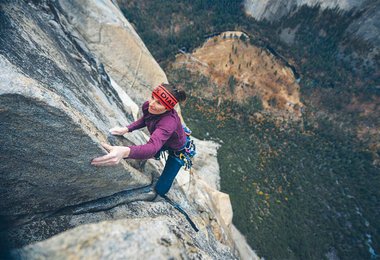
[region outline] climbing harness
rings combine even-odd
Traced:
[[[193,164],[192,162],[192,158],[195,156],[196,152],[196,148],[193,140],[191,140],[188,136],[187,142],[184,149],[183,149],[179,151],[174,151],[173,154],[182,161],[184,166],[185,166],[185,170],[190,170]]]
[[[181,208],[181,206],[170,199],[165,195],[162,195],[163,198],[170,204],[185,216],[185,217],[195,231],[196,232],[200,231],[199,230],[195,224],[190,218],[188,214]]]
[[[196,147],[193,140],[191,140],[190,136],[192,132],[187,126],[183,125],[183,128],[185,132],[187,141],[185,146],[182,150],[173,152],[173,155],[178,158],[182,161],[184,166],[185,166],[185,170],[190,170],[190,174],[191,173],[191,169],[193,164],[192,159],[196,154]]]
[[[184,125],[183,124],[183,128],[185,132],[186,136],[186,142],[185,147],[178,151],[175,151],[169,150],[169,155],[171,155],[177,157],[185,168],[185,170],[189,170],[191,174],[191,169],[193,164],[192,159],[196,154],[196,147],[193,140],[190,137],[190,136],[192,132],[189,128]],[[165,153],[161,153],[167,150],[168,149],[163,149],[158,152],[154,157],[157,160],[159,160],[161,156],[166,160]]]

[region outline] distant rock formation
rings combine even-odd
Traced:
[[[377,51],[378,54],[380,51],[380,5],[379,1],[370,1],[368,5],[363,9],[363,13],[360,18],[353,21],[350,25],[347,30],[347,34],[364,40],[372,44],[375,48],[379,49]]]
[[[376,74],[380,67],[379,59],[380,51],[380,1],[356,0],[336,0],[332,1],[316,0],[306,0],[274,1],[270,0],[262,1],[245,0],[244,5],[246,14],[260,21],[272,23],[272,35],[283,42],[291,49],[299,49],[315,40],[328,41],[332,42],[336,47],[334,55],[330,56],[339,64],[346,64],[341,66],[351,70],[353,75],[357,75],[362,79],[353,81],[355,85],[359,86],[362,81],[365,86],[372,85],[375,89],[378,84],[378,78]],[[305,35],[309,27],[314,29],[313,33],[309,36]],[[315,15],[304,17],[301,15],[310,12]],[[360,90],[364,95],[369,94],[368,92]],[[303,66],[302,62],[298,62],[298,66]],[[303,56],[296,59],[302,60]],[[371,137],[371,139],[376,139],[376,137]],[[328,60],[327,57],[322,60]]]
[[[264,1],[244,0],[244,6],[245,12],[257,20],[265,20],[271,22],[280,20],[286,16],[294,14],[301,6],[318,7],[322,10],[327,9],[333,9],[339,12],[345,12],[352,11],[361,12],[361,15],[353,19],[346,32],[349,39],[360,39],[368,42],[378,49],[380,44],[380,5],[379,1],[355,0],[333,0],[329,1],[321,0],[294,0],[286,1],[268,0]]]
[[[246,13],[258,20],[266,20],[271,21],[278,20],[287,15],[296,9],[304,5],[312,7],[319,6],[323,9],[331,9],[336,8],[340,9],[344,11],[348,11],[354,8],[359,7],[365,3],[365,0],[353,0],[349,1],[345,0],[331,0],[327,1],[323,0],[295,0],[283,1],[271,0],[261,1],[249,0],[245,0],[244,5]]]

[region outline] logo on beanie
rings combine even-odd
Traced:
[[[174,107],[178,102],[176,98],[162,85],[158,85],[153,91],[153,96],[160,100],[163,105],[169,110],[174,108]]]

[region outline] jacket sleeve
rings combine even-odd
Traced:
[[[144,118],[144,116],[134,122],[127,126],[128,130],[128,132],[131,132],[137,129],[138,129],[142,128],[146,126]]]
[[[172,135],[174,133],[175,127],[173,127],[173,124],[164,122],[159,122],[156,129],[155,129],[147,143],[143,145],[129,146],[131,150],[128,158],[135,159],[148,159],[153,157],[163,146],[166,142]]]

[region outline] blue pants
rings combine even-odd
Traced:
[[[162,196],[166,194],[169,190],[171,187],[174,180],[180,169],[183,165],[183,162],[178,158],[174,156],[169,154],[168,158],[165,165],[164,169],[156,184],[155,189],[157,193],[158,194]]]

